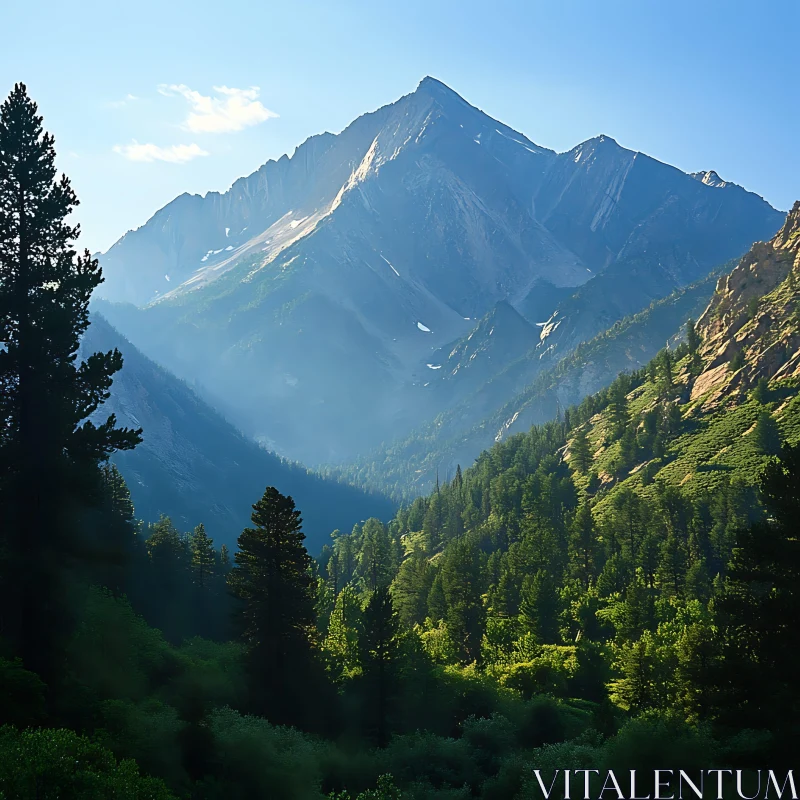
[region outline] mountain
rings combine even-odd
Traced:
[[[679,337],[687,319],[700,317],[707,305],[721,270],[715,270],[705,278],[652,303],[647,309],[617,322],[609,329],[576,347],[574,351],[540,373],[529,383],[525,382],[530,370],[531,358],[527,353],[477,390],[465,395],[445,412],[405,437],[366,455],[353,464],[331,472],[356,483],[381,489],[400,497],[409,497],[431,490],[438,474],[443,480],[453,475],[457,466],[471,464],[480,453],[493,445],[555,418],[566,409],[607,386],[622,372],[632,372],[647,364],[669,341]]]
[[[289,157],[270,162],[223,194],[183,195],[156,213],[148,223],[123,237],[101,259],[106,277],[99,308],[137,347],[191,384],[240,428],[283,455],[312,464],[343,462],[405,434],[449,407],[463,392],[501,372],[532,339],[528,330],[512,348],[483,348],[456,378],[438,361],[472,333],[480,339],[497,308],[514,311],[532,327],[545,322],[527,380],[621,318],[694,281],[776,231],[784,215],[735,184],[699,180],[600,135],[561,155],[538,145],[475,108],[437,80],[426,78],[412,94],[356,120],[341,133],[311,137]]]
[[[294,497],[303,517],[310,552],[318,552],[334,529],[350,530],[354,523],[373,516],[389,518],[394,506],[380,495],[363,492],[351,486],[322,478],[297,465],[286,462],[244,437],[201,399],[188,386],[145,357],[100,315],[94,315],[81,347],[87,352],[120,349],[124,359],[123,369],[115,376],[110,398],[97,413],[104,418],[113,411],[122,425],[144,428],[143,441],[134,451],[118,453],[113,458],[129,485],[138,517],[153,521],[163,512],[185,531],[202,521],[218,544],[234,545],[241,530],[248,525],[251,507],[269,484]]]
[[[777,452],[779,442],[800,443],[800,221],[800,201],[792,209],[779,233],[769,241],[756,243],[731,272],[722,276],[697,326],[700,342],[695,364],[688,357],[674,366],[674,384],[668,389],[648,381],[627,394],[634,427],[644,414],[672,403],[679,412],[670,444],[663,457],[639,456],[621,472],[614,467],[619,465],[620,442],[608,442],[607,424],[600,415],[591,421],[589,439],[593,446],[595,466],[605,484],[613,490],[602,502],[600,508],[607,507],[615,490],[626,486],[638,492],[652,493],[655,482],[676,486],[695,496],[716,491],[730,480],[753,486],[767,461]]]
[[[714,407],[740,396],[762,379],[783,381],[800,378],[800,309],[798,283],[800,276],[800,200],[794,206],[778,234],[769,242],[757,243],[730,274],[721,278],[711,302],[697,324],[704,341],[702,351],[705,361],[705,368],[692,385],[691,398],[705,408]],[[730,369],[731,360],[738,357],[740,364],[737,369]]]
[[[697,319],[702,367],[696,377],[684,371],[677,379],[690,403],[685,410],[690,420],[720,408],[736,409],[734,416],[741,415],[737,436],[752,427],[755,403],[746,404],[749,392],[761,378],[785,384],[800,377],[800,202],[791,211],[777,235],[769,242],[758,242],[740,259],[712,272],[702,280],[677,291],[638,314],[621,321],[576,349],[517,393],[519,374],[527,374],[527,355],[435,419],[403,440],[376,451],[340,473],[356,482],[379,487],[403,497],[431,489],[437,476],[453,476],[457,464],[467,465],[489,446],[555,418],[560,411],[607,386],[619,373],[639,370],[672,338],[673,342],[688,318]],[[743,446],[726,436],[729,457]],[[715,418],[714,429],[734,423],[723,415]],[[747,465],[749,478],[753,477],[753,461],[743,457],[738,463]],[[784,425],[800,425],[800,418],[785,415]],[[742,364],[731,370],[731,363],[738,352]],[[508,402],[497,405],[504,395]],[[800,427],[794,437],[800,440]]]

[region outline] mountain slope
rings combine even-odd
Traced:
[[[288,464],[246,438],[195,395],[188,386],[146,358],[100,316],[95,315],[81,346],[87,351],[105,351],[117,347],[124,356],[124,368],[115,376],[111,397],[100,410],[104,417],[113,411],[123,425],[144,428],[143,441],[134,451],[115,454],[114,459],[129,484],[138,517],[153,521],[161,512],[170,516],[184,531],[203,521],[218,544],[234,545],[241,530],[248,524],[251,507],[269,484],[293,496],[303,515],[309,549],[316,553],[336,527],[349,530],[355,522],[373,516],[386,517],[392,513],[392,504],[379,495],[366,493],[347,485],[320,478],[297,465]]]
[[[600,136],[559,156],[475,109],[438,81],[428,78],[411,94],[354,122],[340,134],[312,137],[290,157],[269,163],[222,195],[182,196],[117,243],[103,258],[106,299],[144,304],[143,308],[104,304],[101,310],[134,344],[204,392],[236,425],[283,454],[310,463],[341,462],[403,434],[445,409],[457,391],[429,391],[436,351],[462,339],[501,302],[518,310],[532,324],[550,319],[549,336],[537,359],[554,364],[576,345],[745,250],[756,239],[773,235],[782,216],[760,198],[734,185],[701,181]],[[468,372],[489,379],[518,355],[512,347],[508,355],[485,353],[482,367]],[[587,297],[574,288],[593,286]]]
[[[647,493],[655,480],[678,486],[693,494],[715,491],[722,483],[736,479],[752,485],[769,457],[777,450],[778,437],[792,444],[800,442],[800,278],[800,201],[789,214],[781,231],[769,242],[757,243],[732,271],[720,278],[715,292],[696,327],[701,340],[695,366],[689,357],[675,366],[674,386],[667,390],[648,381],[635,389],[628,396],[634,426],[639,416],[666,403],[675,403],[681,415],[666,452],[662,457],[637,458],[621,472],[615,472],[614,465],[619,463],[619,444],[607,442],[607,424],[600,416],[592,420],[589,437],[594,447],[595,467],[613,491],[625,485]]]
[[[577,347],[575,351],[541,373],[529,384],[520,386],[520,375],[528,374],[529,355],[513,363],[495,378],[407,437],[366,456],[340,473],[357,483],[381,488],[402,497],[412,496],[431,489],[438,473],[443,479],[453,475],[457,465],[468,466],[485,448],[554,418],[563,410],[605,387],[620,373],[640,369],[671,339],[678,335],[689,318],[697,318],[707,306],[720,270],[715,270],[711,275],[654,303],[644,311],[621,320],[608,330]]]

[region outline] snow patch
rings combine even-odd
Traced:
[[[308,219],[307,215],[306,217],[299,218],[299,220],[295,220],[289,223],[289,227],[293,229],[297,228],[301,223]]]
[[[233,246],[230,245],[225,248],[225,251],[230,251],[234,249]]]
[[[441,369],[443,365],[436,365],[429,363],[425,365],[430,369],[435,370]]]
[[[225,229],[225,236],[228,237],[229,235],[230,229],[231,228],[227,227]]]
[[[545,324],[542,328],[540,335],[540,341],[544,341],[547,337],[557,329],[560,324],[561,324],[562,320],[559,320],[555,322],[549,322]]]
[[[202,257],[201,262],[205,262],[208,260],[209,256],[213,254],[214,250],[210,250]]]
[[[544,151],[538,148],[533,148],[529,146],[524,142],[514,138],[502,132],[498,129],[495,129],[498,134],[511,141],[521,146],[525,149],[534,154],[538,154]]]
[[[422,323],[418,321],[416,324],[417,324],[418,329],[424,332],[430,333],[432,329],[430,329]]]
[[[400,275],[396,268],[381,254],[379,255],[393,271],[397,276],[398,277],[400,277]]]
[[[170,280],[170,276],[167,274],[164,275],[165,279],[168,283]]]

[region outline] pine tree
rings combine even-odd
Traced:
[[[336,549],[333,549],[327,562],[326,569],[328,581],[327,581],[334,598],[337,597],[343,586],[339,554]]]
[[[575,435],[570,445],[570,463],[576,470],[582,474],[586,474],[590,468],[593,460],[589,442],[585,429],[581,426],[575,430]]]
[[[764,377],[758,378],[758,380],[752,391],[752,396],[755,401],[760,404],[764,404],[768,402],[770,393],[768,380]]]
[[[153,564],[167,564],[164,568],[165,573],[173,572],[185,566],[187,561],[187,543],[172,522],[170,518],[162,514],[157,522],[149,526],[150,534],[146,540],[145,545],[148,554]]]
[[[690,319],[686,322],[686,342],[690,357],[689,362],[689,373],[694,376],[698,375],[702,372],[703,362],[700,353],[700,349],[701,339],[694,320]]]
[[[373,592],[364,610],[358,646],[364,686],[366,690],[368,727],[373,734],[378,747],[385,747],[388,742],[390,705],[396,690],[398,660],[399,656],[399,623],[388,588],[382,587]]]
[[[608,416],[611,428],[611,434],[613,439],[619,439],[628,423],[629,419],[629,412],[625,386],[619,378],[612,385],[609,390]]]
[[[312,674],[313,655],[315,587],[310,568],[311,560],[305,548],[300,516],[291,497],[284,496],[273,487],[268,487],[259,501],[253,506],[252,527],[244,530],[238,540],[239,548],[228,581],[233,593],[241,602],[241,635],[247,649],[247,663],[251,701],[255,710],[277,724],[292,724],[302,718],[305,702],[303,695]]]
[[[622,487],[611,499],[612,515],[612,522],[623,543],[624,548],[629,560],[635,563],[644,526],[645,510],[640,496],[627,487]]]
[[[661,382],[660,387],[662,391],[669,391],[673,386],[674,381],[673,374],[673,355],[669,348],[665,348],[660,353],[658,357],[659,368],[661,375]]]
[[[374,591],[378,588],[389,584],[392,574],[392,550],[388,532],[384,523],[375,518],[370,518],[365,523],[363,529],[361,551],[359,555],[357,574],[362,580],[368,591]]]
[[[0,343],[0,460],[0,528],[4,553],[1,607],[15,610],[5,616],[3,634],[28,667],[49,681],[61,673],[60,653],[69,625],[62,592],[63,572],[80,540],[74,521],[80,506],[92,502],[87,496],[87,475],[113,451],[133,448],[140,440],[140,431],[117,428],[113,414],[99,426],[88,420],[108,397],[113,375],[123,366],[120,352],[96,353],[81,362],[76,359],[79,343],[89,324],[88,304],[93,290],[103,281],[99,264],[87,251],[77,258],[73,245],[80,231],[66,221],[78,202],[66,176],[57,179],[53,136],[44,132],[41,119],[23,84],[17,84],[0,109]]]
[[[572,526],[570,538],[570,557],[574,574],[583,584],[587,589],[596,574],[597,541],[595,528],[591,508],[587,501],[579,506]]]
[[[437,490],[431,496],[429,500],[428,507],[423,520],[423,532],[426,551],[431,555],[435,552],[442,540],[443,516],[443,499],[441,493]]]
[[[442,571],[438,570],[435,574],[428,597],[427,606],[427,612],[429,617],[435,622],[444,619],[447,612],[447,606],[442,583]]]
[[[622,650],[620,660],[623,677],[620,683],[619,692],[631,711],[635,713],[651,707],[657,707],[658,687],[660,683],[658,672],[658,662],[652,638],[645,634],[642,638],[626,648]]]
[[[101,466],[101,473],[107,501],[110,506],[110,510],[128,523],[133,523],[135,513],[129,489],[123,477],[116,466],[110,463],[106,463]]]
[[[191,567],[195,583],[202,591],[206,589],[213,576],[216,559],[212,540],[208,535],[203,524],[199,523],[195,528],[190,537]]]
[[[529,629],[540,644],[556,644],[559,640],[559,624],[558,617],[560,604],[556,586],[550,574],[544,570],[540,570],[526,579],[523,588],[521,608],[522,615]]]
[[[424,551],[419,547],[415,547],[412,552],[402,563],[392,585],[393,598],[401,621],[406,628],[411,628],[416,624],[422,624],[427,616],[428,595],[432,586],[434,575],[434,570]]]
[[[753,440],[758,451],[765,455],[776,455],[780,452],[781,446],[781,440],[780,431],[777,424],[771,414],[767,411],[761,411],[758,416],[755,427],[753,431]]]
[[[93,537],[94,556],[90,563],[89,574],[92,581],[109,589],[117,595],[127,594],[131,587],[131,574],[136,565],[135,560],[141,552],[138,546],[137,534],[139,526],[134,518],[134,508],[129,490],[121,474],[115,465],[108,463],[102,465],[99,472],[100,490],[102,498],[101,512],[94,526],[84,523]]]
[[[698,350],[701,340],[696,328],[696,324],[692,318],[688,318],[685,328],[686,332],[686,342],[690,354],[694,354]]]
[[[352,587],[347,586],[342,589],[336,598],[329,622],[327,635],[324,644],[324,648],[332,657],[335,668],[339,675],[347,672],[358,665],[358,649],[359,629],[362,613],[361,604],[355,591]]]
[[[458,649],[463,664],[479,660],[480,655],[480,647],[484,629],[485,612],[482,600],[482,579],[479,549],[470,539],[463,539],[452,544],[445,555],[440,572],[442,590],[446,607],[445,619],[450,637]]]
[[[800,541],[797,534],[797,521],[800,517],[800,446],[785,447],[780,458],[767,464],[761,479],[761,499],[768,513],[766,518],[739,532],[723,596],[718,601],[717,623],[722,632],[723,665],[717,681],[723,718],[730,724],[771,730],[787,754],[796,752],[798,737],[795,721],[800,707],[800,679],[793,648],[789,646],[800,618],[800,588],[797,577],[800,572]]]
[[[683,545],[674,531],[670,530],[660,549],[659,576],[663,595],[676,595],[680,593],[686,570],[686,557]]]

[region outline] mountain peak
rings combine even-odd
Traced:
[[[791,240],[796,240],[800,245],[800,200],[794,202],[794,205],[787,215],[783,226],[774,239],[779,246],[788,246]]]
[[[619,146],[618,142],[612,137],[605,134],[601,134],[588,141],[595,142],[599,144],[611,144],[617,146]]]
[[[445,99],[462,103],[467,103],[458,93],[439,80],[430,76],[426,76],[420,82],[416,91],[427,94],[438,99]]]
[[[717,172],[713,170],[690,173],[690,176],[704,184],[709,186],[723,188],[729,184],[720,177]]]

